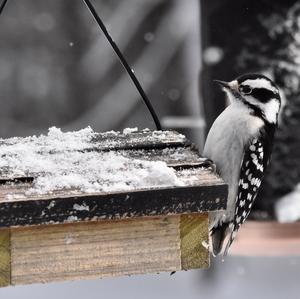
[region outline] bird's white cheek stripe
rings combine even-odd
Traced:
[[[244,85],[248,85],[252,88],[264,88],[269,90],[275,93],[279,93],[278,92],[277,88],[276,88],[267,80],[263,78],[258,78],[260,79],[253,79],[255,80],[249,79],[244,81],[243,83]]]
[[[277,122],[278,112],[279,114],[280,105],[279,101],[275,99],[272,99],[270,102],[265,104],[263,109],[266,119],[271,123],[275,123]]]
[[[260,108],[263,112],[267,121],[270,123],[276,123],[277,121],[278,114],[280,109],[280,104],[278,100],[273,98],[269,102],[264,104],[260,103],[252,96],[245,96],[246,101]]]

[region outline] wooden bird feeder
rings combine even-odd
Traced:
[[[57,142],[49,146],[48,140],[49,136],[26,138],[1,139],[0,152],[3,160],[0,169],[1,184],[0,189],[0,280],[1,286],[108,277],[113,276],[205,268],[209,267],[208,236],[208,212],[226,208],[227,185],[211,170],[184,136],[174,131],[144,131],[126,134],[116,133],[94,134],[83,143],[75,141],[69,147],[64,138],[74,138],[68,133],[60,133],[59,138],[51,138]],[[101,157],[114,152],[125,159],[124,165],[119,167],[118,173],[111,173],[107,179],[100,178],[97,182],[100,191],[90,190],[82,190],[71,185],[67,188],[40,190],[35,186],[41,177],[47,180],[47,160],[58,161],[60,156],[71,158],[73,153],[82,157],[95,154]],[[101,191],[101,185],[109,186],[115,175],[119,178],[129,169],[138,173],[143,170],[144,164],[166,167],[181,184],[166,183],[163,177],[156,181],[155,173],[150,177],[144,176],[148,186],[138,185],[132,186],[130,181],[124,190],[118,185],[110,190]],[[36,172],[36,157],[44,158],[42,166],[46,171]],[[33,156],[32,166],[27,167],[26,158]],[[26,153],[21,151],[26,142]],[[80,164],[80,159],[71,166]]]

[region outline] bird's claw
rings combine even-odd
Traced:
[[[215,174],[216,170],[216,166],[212,160],[207,158],[204,158],[203,161],[203,167],[212,169],[212,170]]]

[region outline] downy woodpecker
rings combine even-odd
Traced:
[[[213,124],[208,134],[205,145],[203,155],[215,163],[217,172],[229,186],[228,194],[227,209],[221,212],[213,212],[210,216],[210,229],[212,240],[213,254],[217,255],[221,253],[226,236],[229,235],[228,240],[223,254],[227,256],[228,250],[236,236],[238,230],[241,225],[246,219],[250,211],[262,181],[267,166],[270,160],[274,134],[276,129],[281,102],[279,91],[276,85],[268,78],[263,75],[257,74],[245,74],[230,82],[217,81],[222,87],[228,97],[230,104],[219,116]]]

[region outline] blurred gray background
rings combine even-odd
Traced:
[[[114,54],[81,1],[67,0],[35,0],[14,1],[10,0],[0,20],[0,137],[22,136],[45,133],[49,127],[54,125],[65,130],[76,130],[90,125],[95,131],[120,130],[126,127],[154,128],[153,122],[139,96]],[[202,56],[200,1],[164,0],[98,0],[94,2],[99,13],[103,18],[115,40],[124,53],[153,103],[165,127],[177,129],[184,133],[201,148],[205,137],[204,104],[199,96],[199,72],[203,70],[202,57],[207,66],[215,65],[222,59],[224,52],[211,44]],[[59,298],[195,298],[299,298],[300,257],[266,258],[242,257],[228,257],[224,263],[219,260],[214,261],[209,270],[181,272],[171,276],[167,273],[90,281],[59,283],[0,289],[0,298],[12,299]],[[206,102],[206,113],[210,104]]]
[[[67,0],[39,1],[10,1],[1,17],[0,36],[1,43],[0,56],[0,93],[2,108],[0,112],[0,136],[28,135],[45,132],[49,126],[55,125],[66,130],[80,129],[90,124],[95,131],[117,130],[130,126],[154,128],[152,120],[137,92],[112,50],[89,13],[82,1]],[[166,127],[174,125],[174,116],[181,116],[181,129],[190,128],[198,144],[202,142],[201,131],[203,127],[198,90],[198,76],[200,65],[199,5],[197,0],[192,0],[185,3],[178,0],[129,0],[123,1],[111,0],[93,1],[109,30],[131,65]]]
[[[77,299],[81,298],[96,299],[114,299],[118,298],[131,299],[143,298],[147,299],[156,298],[160,299],[171,298],[177,299],[181,298],[196,299],[202,298],[219,299],[219,298],[226,299],[241,298],[246,299],[261,298],[268,299],[299,298],[299,288],[300,258],[248,258],[228,257],[224,263],[217,261],[218,265],[209,270],[179,272],[171,276],[167,273],[126,277],[104,279],[91,281],[69,282],[41,285],[10,287],[6,289],[0,289],[0,297],[10,299],[38,299],[42,298],[47,299],[64,299],[68,298]]]

